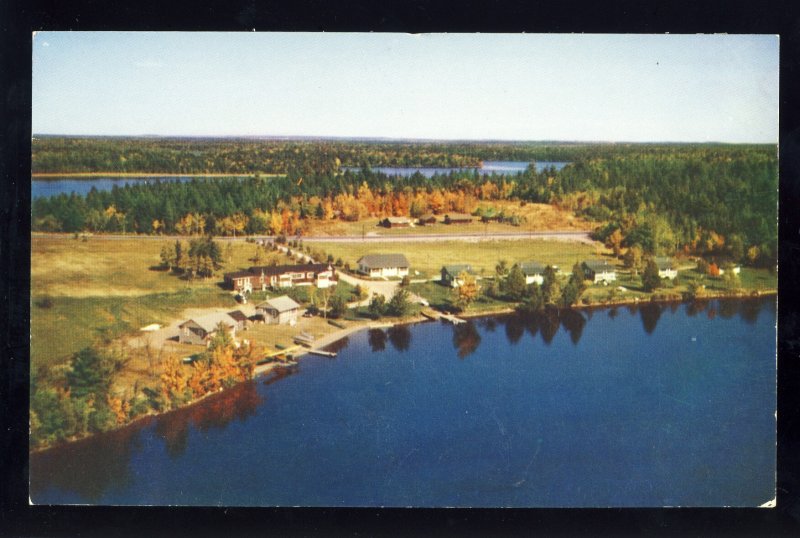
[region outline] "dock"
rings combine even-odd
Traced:
[[[454,315],[445,313],[430,309],[425,309],[420,312],[424,317],[433,320],[437,320],[441,319],[451,323],[455,325],[466,323],[464,319],[459,318]]]
[[[451,314],[447,314],[443,313],[440,316],[440,318],[453,324],[453,325],[457,325],[461,324],[466,323],[466,320],[457,317]]]
[[[334,358],[338,355],[334,352],[329,352],[329,351],[310,349],[312,350],[308,350],[308,353],[311,354],[327,357],[332,358]]]

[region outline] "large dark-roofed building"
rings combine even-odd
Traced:
[[[372,277],[403,276],[408,275],[410,265],[404,254],[390,253],[392,254],[369,254],[362,257],[357,261],[359,272]]]

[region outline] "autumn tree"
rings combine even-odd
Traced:
[[[460,285],[453,290],[455,305],[461,310],[466,310],[469,306],[478,296],[480,289],[475,277],[466,271],[462,271],[457,278],[460,283]]]

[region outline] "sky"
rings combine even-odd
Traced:
[[[300,33],[94,32],[38,32],[33,38],[32,91],[32,130],[33,134],[109,135],[374,137],[474,140],[778,143],[779,38],[767,35],[406,34]]]

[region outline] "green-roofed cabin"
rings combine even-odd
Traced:
[[[607,261],[602,259],[597,259],[595,260],[587,260],[583,262],[582,266],[587,279],[591,280],[595,283],[599,283],[602,282],[606,284],[616,281],[616,270],[614,266]]]
[[[659,277],[664,278],[673,279],[677,277],[677,271],[676,266],[673,259],[668,257],[657,257],[653,259],[658,268]]]
[[[471,266],[467,264],[458,264],[454,265],[450,265],[442,267],[441,272],[441,284],[454,288],[458,287],[464,282],[457,277],[463,272],[467,273],[474,276],[475,273]]]
[[[525,277],[526,284],[535,283],[539,285],[543,285],[543,275],[545,270],[545,266],[537,262],[530,261],[518,264]],[[553,269],[557,270],[557,266],[553,266]]]

